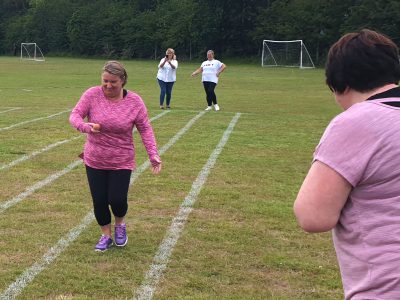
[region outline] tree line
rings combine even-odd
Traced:
[[[206,49],[214,49],[219,56],[247,58],[252,59],[261,57],[262,39],[288,40],[301,38],[305,43],[315,64],[323,64],[329,47],[344,33],[364,28],[377,30],[389,36],[396,42],[400,42],[400,23],[397,19],[397,15],[400,10],[400,1],[395,0],[210,0],[19,0],[0,0],[0,54],[9,55],[19,49],[21,42],[36,42],[46,55],[69,55],[86,57],[129,58],[159,58],[169,46],[174,48],[180,59],[189,59],[205,56]]]

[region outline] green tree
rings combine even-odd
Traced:
[[[125,12],[123,7],[113,3],[104,0],[91,3],[76,10],[67,23],[67,35],[71,52],[77,54],[88,56],[93,56],[118,57],[121,53],[123,48],[123,44],[120,33],[121,31],[121,22],[124,20]],[[96,8],[101,7],[103,8],[100,10]]]
[[[263,39],[275,39],[280,40],[303,39],[315,63],[322,65],[329,47],[344,33],[366,27],[381,31],[400,43],[400,24],[397,20],[397,13],[400,9],[400,2],[396,0],[326,0],[322,1],[304,0],[151,0],[0,0],[0,53],[9,53],[22,42],[37,42],[44,52],[59,53],[71,53],[75,55],[134,58],[159,58],[167,47],[173,47],[181,58],[204,57],[206,49],[214,49],[218,55],[237,57],[259,56]]]
[[[74,1],[56,0],[42,0],[36,2],[35,6],[31,8],[30,13],[32,16],[32,22],[31,26],[32,40],[38,43],[43,51],[48,52],[65,52],[69,51],[69,41],[67,35],[67,23],[76,8]]]
[[[202,24],[199,16],[200,10],[199,4],[192,0],[170,0],[164,2],[157,7],[156,14],[158,19],[157,21],[158,29],[162,35],[159,37],[160,43],[160,53],[164,54],[165,49],[171,47],[182,57],[188,57],[191,59],[195,50],[195,53],[199,46],[199,39],[198,30]]]
[[[400,2],[396,0],[366,0],[362,1],[357,1],[350,9],[350,13],[341,28],[342,33],[358,30],[363,28],[367,28],[379,31],[389,36],[399,43],[400,41],[400,24],[398,21],[398,13],[400,10]]]
[[[20,22],[15,19],[17,19],[25,14],[29,6],[29,0],[2,0],[0,3],[0,53],[5,53],[9,54],[14,52],[15,46],[20,43],[20,39],[14,32],[12,35],[16,36],[12,38],[11,37],[8,26],[12,23],[14,24],[18,23],[21,24],[25,22],[22,19]]]
[[[253,38],[253,31],[257,21],[257,17],[262,9],[272,4],[273,0],[242,0],[234,1],[226,0],[214,1],[210,0],[197,1],[200,8],[199,13],[201,16],[202,25],[197,33],[203,46],[202,53],[207,49],[214,49],[219,54],[224,53],[229,56],[241,56],[256,55],[259,47],[257,42]]]
[[[341,34],[341,28],[343,23],[347,19],[350,12],[350,8],[353,4],[355,0],[344,0],[340,1],[332,0],[319,1],[309,0],[276,0],[259,14],[257,25],[253,32],[253,37],[260,41],[264,39],[287,40],[302,39],[305,43],[315,63],[320,65],[324,62],[327,51],[329,47]]]
[[[123,24],[122,32],[121,32],[124,45],[124,56],[142,58],[156,58],[162,35],[162,32],[159,30],[157,22],[158,19],[155,11],[148,10],[141,13],[132,14],[134,17],[125,20]]]
[[[4,50],[5,53],[11,53],[18,52],[20,48],[20,44],[29,40],[28,35],[25,28],[29,27],[26,25],[31,23],[31,16],[27,15],[23,16],[16,16],[8,19],[4,24],[5,33],[2,44],[8,46]]]

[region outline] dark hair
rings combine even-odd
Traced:
[[[332,45],[329,51],[325,69],[326,83],[332,91],[343,93],[347,87],[360,92],[366,92],[390,83],[398,84],[400,76],[399,50],[395,43],[383,34],[368,29],[364,29],[358,32],[349,33],[340,38],[336,43]]]
[[[109,61],[105,63],[102,70],[103,72],[107,72],[114,75],[118,76],[123,82],[122,86],[124,86],[126,85],[128,76],[125,67],[120,62],[116,61]]]

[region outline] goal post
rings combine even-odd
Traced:
[[[21,43],[21,53],[20,51],[21,57],[19,57],[23,60],[46,61],[45,60],[44,56],[39,46],[35,43]]]
[[[305,45],[302,40],[276,41],[278,40],[263,40],[263,46],[261,62],[262,67],[276,67],[280,66],[285,67],[313,68],[315,68],[314,64]]]

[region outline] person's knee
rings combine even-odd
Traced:
[[[114,216],[119,217],[124,217],[126,214],[128,209],[128,205],[126,201],[122,200],[123,201],[113,201],[115,202],[111,205],[111,209],[114,215]]]

